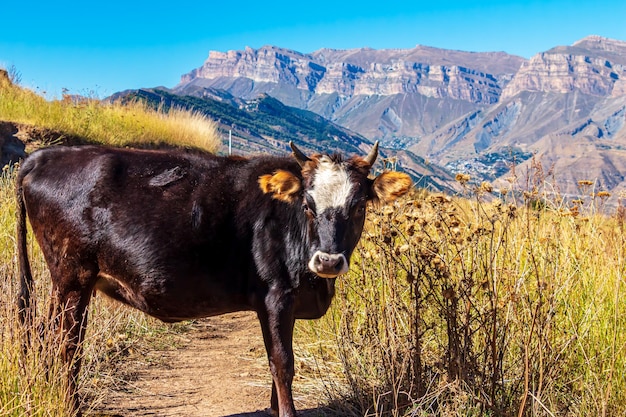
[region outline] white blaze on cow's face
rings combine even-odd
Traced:
[[[319,159],[313,183],[309,193],[315,204],[315,210],[318,215],[323,214],[328,208],[341,208],[346,206],[351,194],[353,186],[346,168],[342,164],[334,163],[328,156],[324,156]]]
[[[352,221],[349,217],[350,209],[356,186],[348,170],[346,162],[334,161],[327,156],[320,156],[317,162],[310,188],[306,192],[309,209],[313,211],[318,246],[308,262],[308,268],[313,272],[322,277],[333,278],[348,271],[349,267],[348,258],[352,250],[347,242],[353,228]]]

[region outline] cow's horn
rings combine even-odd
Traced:
[[[379,143],[380,142],[376,141],[369,153],[365,158],[365,160],[370,166],[370,167],[374,165],[375,162],[378,155],[378,151]]]
[[[305,163],[311,160],[310,158],[305,155],[302,151],[297,148],[293,141],[290,141],[289,144],[292,150],[293,154],[293,155],[300,166],[303,167]]]

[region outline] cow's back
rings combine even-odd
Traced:
[[[232,183],[247,162],[243,160],[216,157],[208,154],[182,151],[140,151],[86,146],[73,148],[55,147],[35,152],[25,161],[18,179],[33,229],[50,266],[64,259],[96,269],[98,274],[97,288],[115,298],[164,320],[171,321],[250,308],[248,279],[250,275],[249,242],[242,240],[234,219],[235,205],[241,198]]]

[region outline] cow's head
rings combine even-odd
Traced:
[[[320,277],[333,278],[348,271],[350,258],[363,230],[367,201],[388,203],[405,194],[413,184],[408,175],[396,172],[385,172],[373,179],[367,177],[378,155],[378,141],[367,156],[363,158],[356,156],[346,160],[337,154],[332,156],[319,154],[308,157],[297,148],[294,144],[290,143],[294,156],[302,169],[302,180],[289,171],[279,170],[270,175],[260,176],[259,181],[261,189],[275,198],[291,204],[300,204],[307,220],[309,255],[308,268]]]

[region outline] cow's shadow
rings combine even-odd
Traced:
[[[320,408],[303,409],[297,410],[298,417],[341,417],[343,414],[326,407],[318,407]],[[270,417],[271,415],[268,410],[256,410],[258,411],[245,412],[221,416],[224,417]],[[124,415],[117,413],[110,414],[106,413],[90,413],[85,416],[92,417],[125,417]]]
[[[318,407],[320,408],[302,409],[297,410],[298,417],[339,417],[342,415],[326,407]],[[271,416],[268,410],[256,410],[258,411],[240,413],[227,415],[221,417],[267,417]]]

